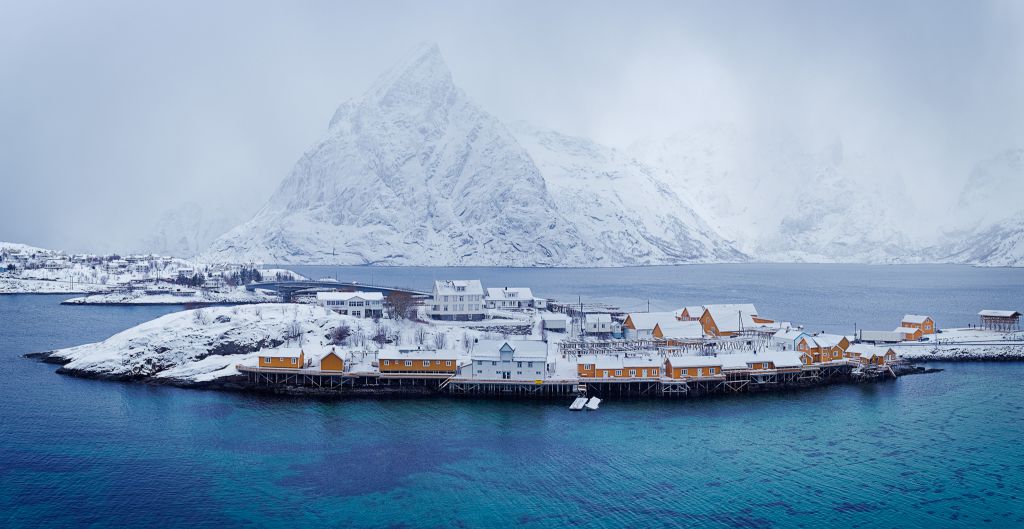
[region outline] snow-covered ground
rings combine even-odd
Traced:
[[[78,304],[82,305],[97,304],[154,305],[182,305],[256,303],[274,303],[282,301],[281,297],[272,293],[259,290],[250,292],[243,287],[236,287],[226,291],[195,290],[189,289],[189,295],[167,293],[163,294],[148,294],[143,290],[128,292],[102,293],[67,299],[63,304]]]
[[[426,348],[435,342],[435,335],[443,333],[447,346],[465,354],[465,345],[475,338],[497,337],[468,329],[452,327],[438,327],[406,320],[375,320],[340,315],[319,306],[296,304],[263,304],[228,307],[211,307],[172,313],[118,333],[103,341],[53,351],[49,357],[67,363],[64,369],[92,376],[125,379],[150,379],[187,384],[203,382],[237,374],[236,364],[255,365],[259,348],[276,346],[286,342],[285,337],[297,329],[303,343],[314,349],[328,343],[331,331],[340,326],[348,326],[351,333],[346,350],[376,350],[382,348],[415,347],[421,338]],[[395,343],[380,346],[370,339],[382,329]]]
[[[893,347],[899,357],[911,361],[944,360],[995,360],[1004,359],[1009,360],[1024,359],[1024,331],[1008,332],[991,331],[977,328],[956,328],[952,329],[942,329],[942,333],[932,336],[928,342],[905,342]]]

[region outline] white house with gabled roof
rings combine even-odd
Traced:
[[[379,318],[383,316],[383,294],[379,292],[317,292],[317,303],[339,314],[370,318]]]
[[[505,380],[528,381],[545,380],[548,376],[548,342],[533,340],[479,340],[473,344],[470,354],[471,365],[462,370],[462,377],[480,380]],[[467,368],[470,372],[466,373]]]
[[[485,307],[484,290],[479,280],[440,280],[434,282],[433,296],[426,312],[430,318],[438,320],[465,321],[479,321],[485,318]]]
[[[531,289],[527,287],[503,287],[501,288],[487,288],[486,293],[485,302],[486,308],[491,309],[521,310],[526,309],[544,309],[548,306],[545,299],[534,297]]]

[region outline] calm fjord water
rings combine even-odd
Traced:
[[[908,527],[1024,527],[1024,386],[1024,363],[941,364],[947,371],[880,384],[840,386],[785,394],[687,401],[607,401],[597,413],[569,413],[566,403],[501,402],[440,399],[321,402],[75,379],[54,374],[55,367],[19,357],[24,353],[92,341],[174,309],[154,307],[63,307],[60,296],[0,296],[0,527],[291,527],[313,524],[330,527],[559,527]],[[881,323],[906,300],[947,320],[988,305],[1017,307],[1024,298],[1023,272],[963,268],[861,267],[862,284],[829,267],[803,266],[773,276],[761,290],[746,290],[756,280],[726,267],[714,284],[739,283],[730,299],[749,299],[797,321],[824,303],[838,317],[872,307]],[[547,296],[549,290],[601,292],[593,271],[582,270],[528,283]],[[646,278],[642,296],[664,289],[666,298],[691,279]],[[642,278],[639,269],[626,269],[621,282],[608,285],[608,299],[628,299],[630,278]],[[782,300],[766,300],[759,292],[780,293]]]

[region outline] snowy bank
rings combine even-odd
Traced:
[[[118,333],[103,341],[37,354],[48,361],[63,364],[61,372],[85,377],[158,382],[185,386],[208,385],[215,381],[224,382],[237,373],[236,364],[256,365],[257,352],[262,348],[280,346],[290,337],[305,344],[326,344],[332,331],[341,325],[349,328],[351,346],[363,349],[392,348],[412,346],[421,338],[432,344],[434,334],[445,334],[445,343],[460,349],[468,337],[475,337],[479,334],[462,329],[438,328],[407,320],[374,320],[340,315],[319,306],[292,304],[262,304],[227,307],[212,307],[171,313]],[[392,342],[381,346],[370,339],[381,331]]]
[[[1009,361],[1024,360],[1024,331],[1004,332],[975,328],[957,328],[953,329],[943,329],[941,333],[933,336],[934,342],[905,342],[893,347],[899,357],[909,361]]]

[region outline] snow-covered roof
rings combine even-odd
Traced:
[[[302,346],[294,346],[290,347],[283,347],[263,349],[259,351],[258,356],[265,357],[288,358],[299,358],[304,352]]]
[[[923,324],[926,320],[931,318],[925,315],[906,314],[900,322],[906,322],[916,324]]]
[[[797,329],[784,329],[775,333],[772,338],[778,341],[794,341],[803,336],[807,334],[801,330]]]
[[[800,359],[801,353],[793,351],[787,351],[765,350],[767,351],[748,352],[729,354],[721,354],[717,356],[722,362],[723,369],[741,369],[748,368],[750,364],[768,362],[774,363],[775,368],[788,368],[801,367],[803,364]]]
[[[820,333],[813,337],[814,341],[820,346],[825,347],[834,347],[839,345],[845,337],[843,335]]]
[[[978,315],[980,316],[1009,318],[1022,316],[1020,312],[1012,310],[997,310],[987,309],[979,312]]]
[[[892,331],[880,331],[862,330],[859,337],[861,340],[872,341],[903,341],[903,333]]]
[[[487,288],[486,291],[487,292],[486,296],[488,299],[499,300],[530,300],[534,297],[531,289],[527,287],[504,287],[502,288]]]
[[[483,295],[483,288],[479,280],[439,280],[434,282],[434,289],[437,294],[444,295]]]
[[[672,368],[703,367],[722,367],[724,362],[717,357],[709,356],[681,355],[668,355],[667,360]]]
[[[611,315],[606,313],[586,313],[585,316],[585,320],[589,323],[594,322],[599,323],[604,322],[611,323]]]
[[[360,299],[364,301],[381,301],[384,299],[382,293],[378,292],[367,292],[359,291],[357,292],[317,292],[317,297],[318,301],[349,301],[353,299]]]
[[[471,356],[474,360],[479,359],[486,359],[496,360],[500,358],[500,351],[506,344],[513,349],[513,359],[517,361],[522,360],[527,360],[531,361],[540,360],[546,360],[547,356],[547,342],[536,340],[480,340],[473,345]]]
[[[752,320],[753,313],[746,311],[735,306],[708,306],[706,309],[712,318],[719,331],[730,332],[735,332],[744,329],[749,329],[759,325]],[[753,304],[748,306],[753,309]]]
[[[892,348],[867,344],[854,344],[849,347],[846,353],[856,356],[869,357],[873,355],[878,356],[884,356]]]
[[[639,312],[628,314],[627,318],[633,324],[633,328],[640,331],[646,331],[653,330],[656,325],[663,322],[678,321],[673,312]]]
[[[706,309],[714,309],[724,311],[742,312],[745,314],[753,316],[757,316],[758,314],[756,307],[750,303],[735,303],[733,304],[711,304],[703,306]]]
[[[920,329],[912,327],[899,327],[895,329],[894,328],[893,332],[898,333],[908,334],[912,334],[920,331]]]
[[[597,370],[604,370],[659,367],[663,364],[661,357],[647,356],[631,356],[608,354],[599,354],[597,355],[585,355],[578,357],[577,364],[593,364]]]
[[[699,338],[703,337],[703,326],[697,321],[681,321],[673,319],[668,321],[658,322],[657,327],[660,332],[662,337],[667,338]]]
[[[382,360],[386,359],[391,360],[455,360],[458,355],[451,351],[440,351],[432,349],[402,349],[398,350],[392,349],[387,349],[378,352],[378,359]]]
[[[700,305],[693,306],[685,306],[677,312],[681,315],[685,311],[689,317],[695,318],[699,318],[702,314],[704,310],[704,306]]]

